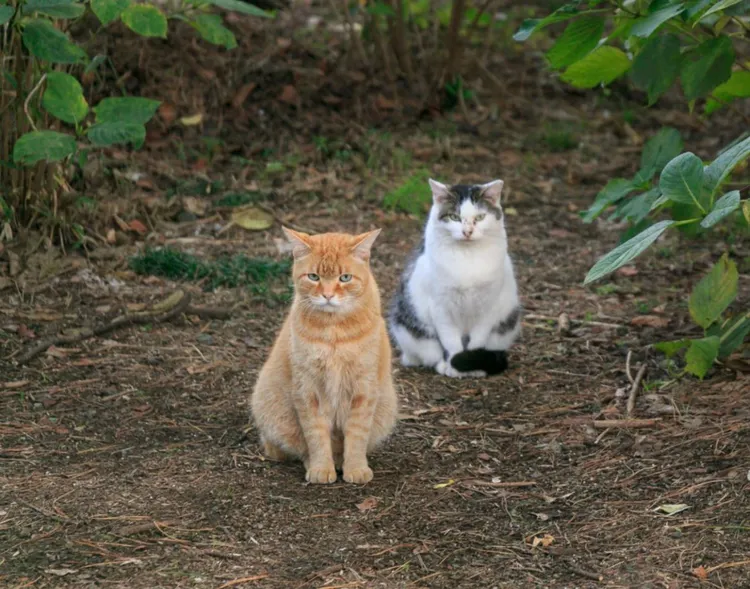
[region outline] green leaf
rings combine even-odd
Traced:
[[[95,145],[101,147],[117,144],[123,144],[130,143],[137,149],[141,147],[145,141],[146,129],[142,124],[124,121],[113,121],[109,122],[99,123],[91,127],[88,131],[88,136],[91,142]]]
[[[627,72],[632,64],[625,53],[618,48],[607,46],[603,46],[596,49],[569,67],[561,78],[572,85],[579,88],[592,88],[600,84],[607,84]]]
[[[134,32],[146,37],[153,37],[166,38],[167,34],[167,19],[163,12],[156,6],[149,4],[130,4],[121,14],[121,18],[124,24]]]
[[[701,226],[705,228],[709,228],[716,224],[724,218],[736,210],[740,204],[740,192],[737,189],[726,194],[716,201],[712,210],[701,222]]]
[[[370,2],[367,3],[366,12],[371,15],[376,16],[389,17],[396,16],[396,11],[389,5],[382,1],[378,0],[378,1],[370,3]]]
[[[586,212],[582,219],[584,223],[590,223],[609,207],[625,197],[636,188],[630,180],[618,178],[609,181],[605,187],[598,193],[593,204]]]
[[[47,82],[46,89],[43,95],[42,104],[45,110],[57,118],[69,124],[75,124],[81,122],[86,116],[88,112],[88,104],[84,97],[82,88],[78,81],[71,75],[61,72],[54,71],[47,74]]]
[[[596,48],[604,29],[604,18],[591,16],[585,16],[568,25],[563,33],[557,40],[551,49],[546,54],[547,58],[554,69],[561,69],[574,63],[582,58]]]
[[[640,168],[638,176],[650,179],[657,173],[661,173],[667,164],[681,153],[683,146],[682,138],[678,130],[670,127],[664,127],[646,142],[642,151],[641,156]]]
[[[707,275],[703,277],[693,290],[689,299],[689,309],[691,316],[696,323],[705,329],[720,318],[725,309],[730,305],[735,298],[737,293],[738,273],[736,265],[725,253]]]
[[[685,8],[684,4],[679,3],[656,11],[646,16],[637,19],[630,30],[630,35],[638,37],[648,37],[658,28],[670,19],[680,14]]]
[[[4,24],[8,23],[13,16],[15,12],[15,7],[7,5],[2,5],[4,6],[0,6],[0,26],[4,25]]]
[[[584,285],[588,284],[616,270],[626,264],[639,255],[660,237],[663,232],[674,224],[674,221],[668,220],[658,222],[614,249],[599,260],[591,269],[588,273],[584,281]]]
[[[750,225],[750,200],[745,200],[742,204],[742,209],[743,215],[748,225]]]
[[[742,2],[744,0],[721,0],[718,2],[703,14],[702,18],[708,16],[717,12],[722,11],[733,6]]]
[[[635,57],[630,75],[635,86],[641,90],[647,92],[649,106],[654,104],[660,96],[670,88],[679,75],[681,62],[680,41],[676,35],[667,34],[650,38],[639,54]]]
[[[659,184],[662,194],[674,202],[689,203],[699,203],[703,185],[703,165],[700,159],[691,152],[687,152],[676,157],[667,164],[661,174]]]
[[[126,10],[130,5],[130,0],[91,0],[91,9],[100,21],[102,25],[106,26],[119,18],[125,9]]]
[[[721,103],[727,103],[738,98],[745,98],[750,97],[750,71],[741,70],[733,71],[729,80],[725,83],[718,86],[707,100],[703,110],[707,115],[725,106]]]
[[[711,367],[716,359],[718,354],[720,343],[719,337],[711,336],[698,340],[692,340],[686,356],[686,363],[687,361],[686,371],[702,379]]]
[[[720,339],[719,358],[726,358],[739,347],[750,333],[750,312],[731,320],[727,321],[720,331]]]
[[[533,33],[538,31],[551,24],[568,20],[579,14],[576,6],[571,4],[563,6],[543,19],[527,19],[523,21],[520,27],[513,37],[514,41],[521,42],[527,40]]]
[[[26,0],[22,9],[23,14],[27,15],[36,12],[44,14],[53,18],[66,19],[72,19],[80,17],[85,11],[85,4],[75,2],[72,0]]]
[[[72,43],[66,35],[54,27],[48,20],[36,19],[26,23],[23,30],[23,43],[31,55],[40,59],[54,63],[61,63],[72,64],[84,62],[86,58],[86,54],[83,49]]]
[[[627,219],[636,225],[644,220],[648,215],[652,209],[654,204],[660,197],[661,193],[658,186],[644,193],[634,196],[620,206],[616,212],[610,219],[613,221],[621,218]]]
[[[107,56],[103,54],[98,54],[89,63],[83,71],[87,74],[93,72],[103,63],[107,60]]]
[[[143,125],[149,121],[155,114],[160,104],[159,101],[138,97],[120,97],[116,98],[106,98],[101,100],[93,109],[96,115],[96,123],[117,122],[133,123]]]
[[[731,173],[734,168],[750,156],[750,137],[746,137],[726,149],[710,164],[705,168],[704,183],[704,188],[709,194],[713,195],[719,188],[724,181]]]
[[[730,79],[735,58],[735,53],[730,38],[724,35],[708,39],[685,55],[681,68],[680,76],[685,98],[690,101],[707,96],[717,87]]]
[[[23,135],[15,142],[13,153],[13,161],[23,165],[30,166],[45,160],[49,162],[59,161],[73,154],[76,149],[76,142],[74,136],[54,131],[34,131]]]
[[[223,46],[227,49],[235,48],[237,44],[234,34],[230,30],[223,26],[223,20],[220,15],[210,14],[200,14],[190,23],[198,32],[203,39],[213,44]]]
[[[663,353],[669,358],[673,357],[677,353],[689,345],[691,340],[687,340],[683,339],[683,340],[668,341],[655,343],[653,346],[654,348]]]
[[[263,18],[274,18],[273,14],[263,10],[251,4],[238,0],[208,0],[209,3],[213,5],[227,10]]]

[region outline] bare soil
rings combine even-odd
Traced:
[[[585,226],[578,216],[608,179],[634,173],[641,143],[663,123],[681,128],[688,148],[708,158],[739,129],[731,115],[713,120],[709,140],[704,124],[676,109],[643,109],[626,96],[572,93],[540,72],[532,57],[510,57],[502,65],[509,96],[471,107],[471,121],[461,111],[420,117],[406,102],[383,103],[364,81],[332,107],[329,92],[277,72],[273,59],[237,83],[257,82],[259,95],[244,112],[250,122],[263,110],[262,132],[250,136],[223,98],[211,107],[202,88],[173,103],[180,117],[202,111],[211,130],[156,125],[143,153],[109,152],[102,161],[99,193],[111,214],[100,222],[118,230],[119,246],[63,256],[56,249],[17,250],[23,269],[12,276],[8,255],[0,261],[0,277],[12,278],[0,295],[0,586],[41,588],[427,588],[750,587],[750,421],[748,360],[741,354],[702,381],[675,377],[679,370],[647,346],[658,341],[698,335],[687,313],[686,294],[724,249],[718,242],[665,239],[624,271],[590,288],[580,286],[588,268],[616,243],[619,228],[604,220]],[[264,461],[247,416],[252,384],[285,313],[285,306],[241,288],[205,292],[199,285],[134,275],[126,260],[144,245],[166,244],[207,257],[228,253],[281,257],[279,222],[267,231],[222,230],[229,212],[178,217],[186,195],[208,204],[215,196],[185,192],[187,183],[221,183],[221,191],[257,191],[279,220],[313,231],[359,231],[382,226],[372,265],[386,299],[393,290],[408,250],[420,239],[421,220],[382,208],[382,195],[421,167],[444,181],[506,179],[508,233],[526,313],[522,342],[511,351],[511,369],[498,378],[462,381],[393,365],[403,414],[394,437],[370,459],[376,478],[365,487],[305,485],[302,465]],[[228,321],[185,316],[171,322],[129,327],[70,346],[55,347],[22,367],[14,362],[23,349],[64,328],[87,326],[128,306],[157,301],[179,288],[191,292],[195,304],[234,308]],[[738,306],[748,302],[748,243],[723,234],[742,270]],[[631,375],[647,365],[631,419],[624,423],[629,384],[625,361],[631,352]],[[554,152],[544,133],[564,122],[579,146]],[[321,152],[318,136],[333,138],[354,154],[349,160]],[[113,218],[145,220],[147,236],[122,231]],[[297,80],[298,106],[278,101],[285,84]],[[222,140],[218,154],[206,155],[200,132]],[[262,153],[286,165],[282,175],[269,175]],[[151,77],[164,79],[155,51]],[[253,167],[230,156],[239,153],[260,163]],[[241,59],[233,56],[207,52],[205,59]],[[346,87],[341,75],[325,83],[330,87]]]

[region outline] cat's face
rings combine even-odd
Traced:
[[[371,248],[380,231],[376,230],[356,236],[345,234],[330,233],[313,236],[283,228],[293,247],[294,258],[293,275],[298,300],[305,308],[328,313],[347,313],[356,310],[371,278],[369,262]]]
[[[437,223],[438,230],[450,235],[454,240],[462,242],[472,242],[481,240],[489,235],[495,235],[503,231],[503,214],[501,204],[502,179],[481,185],[456,185],[449,187],[433,180],[429,180],[433,195],[433,207]]]

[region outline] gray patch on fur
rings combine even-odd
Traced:
[[[440,205],[438,216],[440,220],[444,220],[450,215],[459,213],[461,206],[467,199],[492,214],[499,220],[502,216],[502,209],[489,200],[484,198],[484,191],[482,185],[462,185],[460,184],[449,187],[447,198]]]
[[[493,328],[493,332],[502,335],[509,333],[515,329],[520,319],[522,310],[521,307],[515,307],[506,318],[502,320]]]
[[[462,336],[461,340],[462,342],[462,346],[464,350],[467,350],[470,342],[470,335],[467,334]]]
[[[425,250],[424,238],[415,250],[406,266],[398,288],[391,303],[390,316],[390,321],[392,326],[400,326],[407,330],[415,339],[434,339],[427,327],[419,318],[408,294],[407,286],[417,260]]]

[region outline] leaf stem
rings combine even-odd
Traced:
[[[699,218],[695,218],[691,219],[685,220],[675,222],[674,226],[676,227],[690,224],[695,223],[701,221],[701,219]],[[696,204],[700,205],[696,201]],[[704,213],[705,215],[705,211],[703,211]]]

